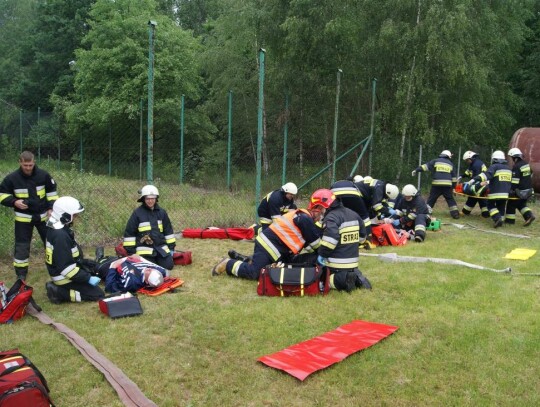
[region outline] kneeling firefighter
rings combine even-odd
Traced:
[[[350,292],[357,288],[371,289],[371,285],[367,278],[359,271],[358,266],[359,257],[358,252],[359,247],[366,239],[367,235],[365,226],[360,216],[355,212],[345,207],[340,200],[336,198],[332,191],[327,189],[321,189],[314,192],[310,200],[309,209],[320,207],[324,208],[323,233],[318,251],[319,256],[318,260],[321,265],[325,266],[330,275],[330,286],[335,289]]]

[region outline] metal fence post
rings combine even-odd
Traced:
[[[265,55],[266,50],[261,48],[259,51],[259,91],[258,114],[258,129],[257,140],[256,163],[256,188],[255,207],[257,210],[257,206],[260,200],[261,192],[261,180],[262,170],[261,165],[263,128],[263,119],[264,97],[264,77]],[[256,217],[258,221],[257,212]]]
[[[375,110],[376,87],[377,80],[375,77],[372,82],[372,99],[371,114],[370,137],[370,146],[368,166],[368,174],[370,175],[372,172],[372,163],[373,149],[374,141],[373,143],[374,132]]]
[[[231,192],[231,167],[232,137],[232,102],[233,94],[232,90],[229,90],[228,95],[228,132],[227,155],[227,189]]]
[[[181,185],[182,184],[184,180],[184,117],[185,99],[185,95],[181,95],[181,106],[180,129],[180,180],[179,180]]]
[[[338,122],[339,108],[340,86],[342,70],[338,68],[337,73],[336,98],[335,105],[335,113],[334,124],[333,137],[332,160],[332,183],[336,182],[336,168],[337,146],[337,140]]]
[[[39,126],[40,124],[40,116],[41,110],[40,112],[40,108],[38,105],[37,119],[38,135],[38,163],[41,163],[41,137],[40,135],[41,131]]]
[[[148,22],[149,30],[149,55],[148,78],[148,103],[147,136],[147,150],[148,148],[147,156],[147,182],[152,185],[153,181],[153,139],[154,135],[153,118],[154,88],[154,50],[155,28],[157,26],[157,22],[151,20]]]
[[[289,96],[287,93],[285,96],[285,114],[284,131],[283,152],[282,175],[282,184],[283,186],[286,182],[287,156],[288,133],[288,129],[289,107]]]

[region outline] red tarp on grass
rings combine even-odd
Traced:
[[[227,228],[220,228],[211,227],[207,228],[183,229],[182,234],[183,238],[220,239],[229,239],[236,240],[253,239],[254,235],[254,228],[243,228],[239,227]]]
[[[364,321],[358,320],[343,325],[336,329],[314,338],[291,346],[273,354],[260,357],[259,361],[269,366],[286,372],[302,381],[309,375],[314,372],[325,368],[344,359],[349,355],[373,345],[395,332],[399,327]]]

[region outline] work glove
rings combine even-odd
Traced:
[[[413,177],[416,176],[417,172],[416,170],[413,170],[411,174]]]
[[[317,258],[317,263],[323,266],[325,266],[327,263],[327,258],[323,258],[320,254]]]
[[[99,277],[95,276],[91,276],[88,282],[89,284],[93,286],[97,286],[101,280]]]
[[[399,219],[395,219],[394,221],[393,219],[392,225],[396,227],[397,227],[401,224],[400,223]]]

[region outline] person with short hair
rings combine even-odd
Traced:
[[[53,204],[58,197],[56,183],[47,171],[38,168],[35,163],[34,154],[29,151],[23,151],[19,157],[19,169],[7,175],[0,185],[0,203],[7,207],[12,207],[15,213],[14,268],[17,278],[27,279],[31,241],[34,227],[36,228],[45,247],[47,230],[46,223],[51,213]]]

